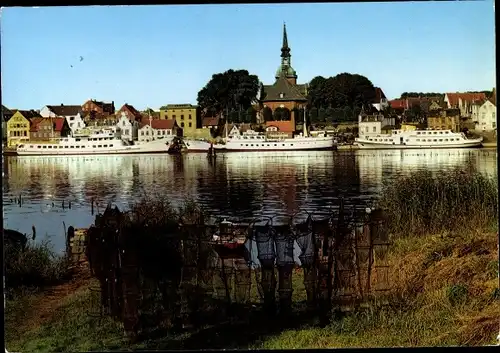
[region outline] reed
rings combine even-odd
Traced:
[[[429,171],[418,171],[406,176],[402,176],[398,180],[384,185],[379,204],[386,212],[390,231],[397,236],[402,237],[458,230],[468,230],[480,228],[489,228],[497,222],[498,202],[498,190],[496,178],[488,178],[469,166],[449,170],[433,173]]]

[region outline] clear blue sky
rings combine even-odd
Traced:
[[[142,6],[22,8],[3,8],[1,16],[2,101],[8,108],[27,109],[40,109],[47,104],[82,104],[89,98],[114,102],[117,107],[126,102],[140,109],[151,107],[155,109],[167,103],[196,103],[197,93],[215,73],[231,69],[246,69],[266,84],[271,84],[279,64],[283,21],[286,21],[293,66],[299,75],[299,83],[310,81],[316,75],[331,76],[344,72],[363,74],[384,90],[389,99],[398,97],[403,91],[453,91],[490,89],[495,85],[494,2],[489,0],[470,2],[443,2],[235,5]]]

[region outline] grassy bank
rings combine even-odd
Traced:
[[[124,341],[122,327],[108,318],[100,319],[88,315],[91,304],[97,300],[90,288],[96,285],[89,282],[62,296],[49,314],[34,325],[20,327],[19,323],[29,320],[31,314],[26,312],[26,306],[36,311],[44,297],[40,294],[16,298],[7,303],[6,321],[7,347],[10,351],[59,351],[106,350],[134,348],[164,349],[191,348],[300,348],[404,346],[465,345],[492,344],[498,332],[500,312],[496,256],[497,182],[486,178],[468,168],[435,174],[420,172],[404,177],[385,187],[380,203],[386,210],[392,243],[389,256],[390,274],[390,306],[376,307],[336,320],[326,328],[319,328],[311,322],[304,321],[302,326],[273,332],[267,329],[253,334],[235,324],[219,327],[217,333],[212,326],[192,333],[171,333],[160,338],[150,338],[130,346]],[[303,286],[301,276],[294,276],[294,298],[303,299]]]

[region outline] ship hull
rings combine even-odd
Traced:
[[[94,148],[90,147],[76,148],[50,148],[38,148],[38,146],[60,146],[55,144],[43,144],[29,143],[25,145],[36,147],[31,147],[19,148],[15,151],[15,155],[22,156],[73,156],[78,155],[87,156],[91,155],[140,154],[144,154],[167,153],[170,147],[170,140],[164,139],[135,145],[127,146],[126,145],[107,148]]]
[[[475,140],[473,141],[456,144],[417,145],[388,144],[380,144],[357,141],[356,140],[356,144],[359,149],[408,149],[445,149],[468,148],[474,148],[482,146],[482,140]]]
[[[234,141],[230,141],[224,145],[215,145],[213,149],[223,152],[237,152],[274,151],[272,152],[281,151],[314,151],[331,150],[335,148],[333,138],[298,138],[294,139],[290,139],[279,141],[253,141],[251,142],[243,140]]]

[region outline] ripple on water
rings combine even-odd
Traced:
[[[133,201],[145,195],[166,197],[173,205],[181,205],[187,196],[195,199],[209,212],[222,217],[287,216],[302,210],[314,213],[325,209],[342,197],[349,203],[370,202],[378,197],[383,183],[412,171],[425,169],[433,171],[448,169],[470,162],[480,171],[491,176],[496,175],[496,150],[385,151],[304,152],[272,153],[241,153],[219,154],[215,164],[211,164],[204,154],[193,154],[182,156],[158,155],[67,157],[6,157],[4,161],[3,196],[5,226],[31,235],[31,226],[35,225],[40,239],[47,234],[58,250],[64,247],[63,221],[67,226],[86,227],[92,223],[91,204],[94,199],[94,211],[102,210],[108,202],[113,202],[120,207],[126,207]],[[19,195],[22,200],[22,207],[18,205]],[[69,200],[72,206],[68,209]]]

